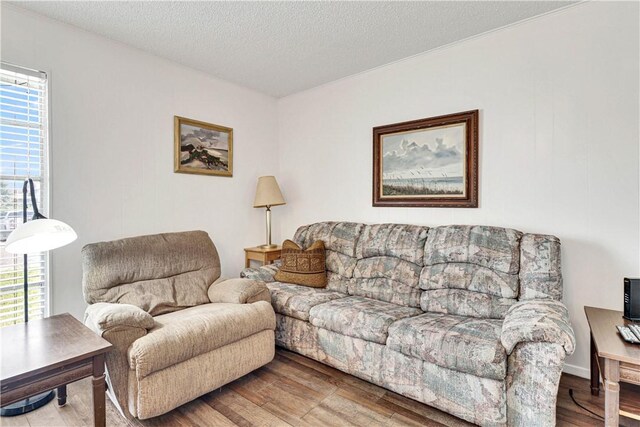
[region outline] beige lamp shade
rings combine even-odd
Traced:
[[[254,208],[283,205],[286,203],[283,197],[275,177],[273,176],[263,176],[258,178],[258,182],[256,192],[254,203]]]

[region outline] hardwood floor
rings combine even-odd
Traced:
[[[469,426],[470,424],[440,411],[374,385],[312,360],[279,348],[273,362],[242,378],[160,417],[143,421],[126,421],[107,399],[107,426],[175,426],[179,427],[202,426],[457,426]],[[83,426],[92,424],[92,403],[90,379],[68,385],[68,404],[60,409],[53,403],[23,416],[0,419],[1,426]],[[591,396],[588,380],[564,374],[560,385],[557,412],[558,426],[602,426],[602,421],[576,406],[569,397],[568,390],[573,387],[575,397],[580,403],[599,414],[603,414],[604,392],[598,398]],[[621,409],[640,414],[640,387],[621,384]],[[640,422],[629,419],[622,419],[623,426],[640,427]]]

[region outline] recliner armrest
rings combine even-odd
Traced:
[[[136,306],[128,304],[110,303],[94,303],[87,307],[84,317],[84,324],[113,345],[113,350],[107,353],[105,360],[106,364],[107,380],[109,388],[108,392],[115,398],[114,402],[119,411],[128,419],[134,418],[135,414],[131,413],[129,405],[129,367],[127,357],[127,352],[130,346],[138,339],[146,335],[149,329],[153,328],[155,324],[153,317],[148,313]]]
[[[85,312],[84,323],[92,328],[94,331],[102,333],[109,330],[117,328],[139,328],[147,330],[153,328],[155,322],[152,316],[140,308],[130,304],[108,303],[96,303],[88,306]]]
[[[208,292],[209,300],[213,303],[230,303],[243,304],[261,301],[271,302],[270,294],[269,290],[264,283],[254,280],[242,278],[236,278],[232,279],[220,279],[216,281],[209,287]]]
[[[545,342],[558,344],[562,346],[567,354],[572,354],[575,348],[575,339],[574,332],[571,326],[567,309],[562,302],[555,300],[523,300],[510,307],[505,317],[501,333],[501,341],[509,355],[518,344],[524,342]]]

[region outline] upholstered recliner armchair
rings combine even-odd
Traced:
[[[162,414],[234,380],[271,361],[274,356],[275,315],[270,303],[269,290],[261,283],[246,279],[220,280],[220,264],[217,250],[208,235],[203,230],[145,236],[86,245],[82,250],[83,266],[83,293],[88,306],[85,315],[85,324],[113,344],[114,348],[106,357],[108,395],[125,417],[145,419]]]

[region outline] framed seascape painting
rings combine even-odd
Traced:
[[[382,126],[373,128],[373,206],[390,207],[463,207],[474,208],[478,206],[478,109],[454,114]]]
[[[174,121],[174,171],[180,173],[215,175],[232,177],[233,159],[233,129],[226,127],[175,116]]]

